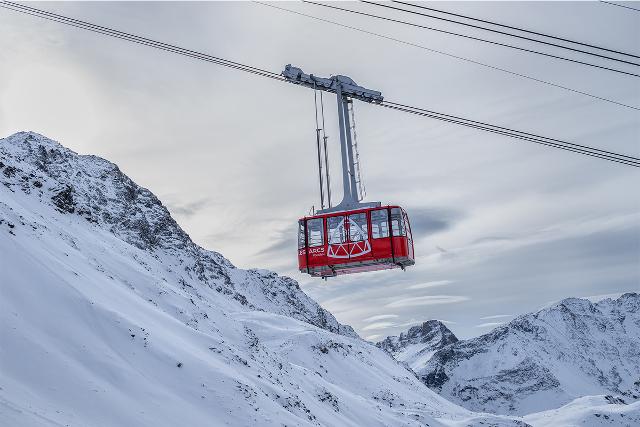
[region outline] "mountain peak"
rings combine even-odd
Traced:
[[[640,297],[635,293],[627,293],[614,300],[606,299],[593,303],[587,299],[568,298],[537,312],[520,316],[484,335],[472,339],[459,341],[438,351],[421,366],[416,366],[414,370],[428,386],[455,402],[473,410],[512,414],[520,414],[555,408],[585,394],[598,394],[617,393],[632,399],[640,398]]]
[[[113,163],[94,155],[81,155],[44,136],[34,132],[19,132],[0,140],[0,183],[16,198],[15,203],[39,210],[39,217],[61,219],[75,223],[83,222],[94,230],[109,233],[158,259],[168,258],[175,263],[173,272],[179,272],[178,280],[191,286],[212,288],[247,306],[289,315],[323,328],[350,336],[357,336],[351,327],[341,324],[305,294],[294,280],[278,276],[273,272],[237,270],[222,254],[204,249],[194,243],[171,216],[168,210],[152,192],[136,184]],[[5,204],[6,211],[14,209]],[[277,299],[291,302],[284,304]]]
[[[438,320],[429,320],[418,325],[410,327],[406,332],[402,332],[397,336],[389,336],[375,345],[383,349],[394,356],[398,360],[406,363],[411,367],[422,365],[434,352],[448,345],[458,341],[457,337],[450,331],[444,323]]]
[[[31,193],[30,184],[37,187],[41,202],[52,205],[60,212],[78,215],[112,233],[138,248],[149,250],[156,248],[186,250],[195,250],[194,244],[186,233],[181,229],[161,202],[148,190],[137,185],[114,164],[97,156],[80,155],[52,140],[34,132],[19,132],[3,140],[0,148],[3,157],[12,163],[12,169],[4,174],[6,178],[18,178],[11,182],[4,182],[12,188],[19,187],[24,191]]]

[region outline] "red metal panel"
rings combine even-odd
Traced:
[[[348,274],[409,266],[414,264],[413,244],[410,232],[410,227],[404,210],[398,206],[387,206],[379,208],[369,208],[326,214],[317,215],[303,218],[304,222],[316,218],[324,218],[324,245],[310,248],[302,248],[298,250],[298,262],[300,271],[309,273],[314,276],[328,276]],[[400,236],[373,238],[370,211],[384,209],[388,211],[392,208],[400,208],[406,219],[408,237]],[[349,221],[349,214],[367,213],[367,239],[353,242],[350,241],[350,227],[354,224]],[[344,243],[329,245],[329,237],[328,218],[336,217],[338,216],[343,218],[342,228],[346,237]],[[387,232],[391,232],[390,226]]]

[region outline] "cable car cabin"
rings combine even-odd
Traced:
[[[404,268],[415,264],[413,241],[408,216],[400,206],[385,206],[383,207],[373,207],[315,215],[299,220],[298,245],[298,261],[300,271],[316,277],[329,277],[339,275],[396,268]]]

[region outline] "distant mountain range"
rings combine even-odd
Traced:
[[[377,344],[399,360],[408,364],[426,385],[446,398],[471,410],[503,414],[526,414],[557,408],[583,396],[615,394],[630,402],[640,398],[640,296],[636,293],[627,293],[614,300],[608,298],[594,304],[586,299],[569,298],[535,313],[520,316],[510,322],[476,338],[460,341],[439,321],[430,321],[413,328],[398,337],[389,337]]]

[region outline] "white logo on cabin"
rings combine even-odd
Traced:
[[[354,221],[348,217],[349,222],[349,226],[351,233],[351,237],[359,240],[351,243],[329,243],[328,248],[327,257],[345,259],[359,257],[371,252],[371,248],[367,233]],[[342,236],[346,236],[344,221],[341,221],[337,228],[332,229],[329,235],[329,242],[347,240],[342,238]]]

